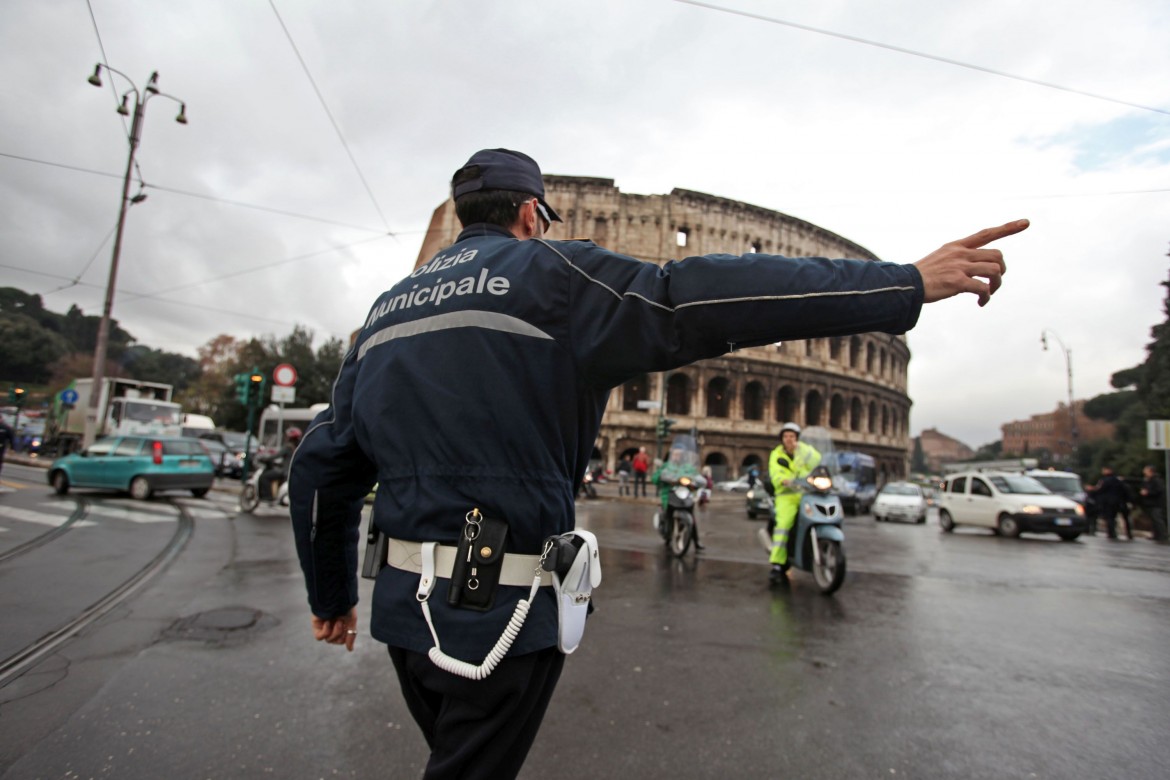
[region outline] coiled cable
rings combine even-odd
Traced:
[[[449,656],[442,651],[426,599],[420,602],[435,644],[428,652],[428,656],[435,665],[447,672],[472,680],[481,680],[490,675],[506,655],[526,620],[527,614],[540,586],[541,577],[538,569],[528,599],[522,599],[518,602],[510,619],[499,639],[481,664],[477,665]]]

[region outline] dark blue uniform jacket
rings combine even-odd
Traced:
[[[339,373],[330,406],[310,425],[294,458],[290,482],[294,535],[313,613],[325,619],[343,615],[358,601],[357,562],[362,500],[377,482],[373,511],[379,528],[393,538],[454,544],[470,508],[508,520],[510,552],[539,553],[542,539],[574,528],[574,492],[594,446],[610,389],[640,374],[678,367],[739,348],[788,340],[875,331],[902,333],[915,325],[923,299],[922,279],[914,266],[877,262],[758,255],[693,257],[661,266],[619,255],[586,241],[518,240],[502,228],[480,224],[467,227],[454,244],[377,298]],[[526,587],[501,588],[492,611],[483,613],[447,607],[446,580],[441,578],[429,600],[442,646],[447,653],[478,664],[497,640]],[[425,653],[433,643],[416,598],[418,575],[387,567],[378,575],[371,610],[371,635],[391,645]],[[544,587],[512,649],[513,656],[556,644],[556,615],[551,589]]]

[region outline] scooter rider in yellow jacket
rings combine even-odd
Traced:
[[[794,481],[804,479],[820,462],[821,454],[810,445],[799,441],[801,429],[795,422],[788,422],[781,427],[781,444],[769,454],[769,475],[774,495],[774,518],[771,530],[772,534],[770,583],[774,584],[787,581],[788,539],[799,509],[801,493],[791,486]]]

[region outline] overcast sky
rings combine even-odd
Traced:
[[[127,150],[127,123],[114,111],[129,82],[105,73],[102,90],[85,83],[96,62],[106,61],[142,87],[156,69],[161,91],[186,102],[189,125],[173,122],[179,105],[160,95],[149,99],[138,160],[148,199],[129,210],[113,314],[143,345],[190,355],[216,335],[286,334],[299,322],[323,339],[349,336],[376,295],[410,270],[433,209],[447,196],[450,174],[478,148],[505,146],[533,154],[546,173],[612,178],[625,193],[662,194],[678,186],[791,214],[846,237],[889,261],[914,262],[940,244],[990,225],[1028,216],[1032,229],[1002,242],[1009,268],[1003,288],[984,310],[970,296],[928,306],[910,337],[911,433],[933,426],[975,447],[1000,438],[1001,423],[1048,411],[1067,398],[1065,355],[1054,340],[1044,353],[1039,336],[1047,327],[1071,350],[1076,398],[1108,392],[1110,374],[1143,361],[1151,325],[1160,322],[1170,243],[1170,5],[1163,0],[1125,0],[1088,4],[905,0],[885,3],[728,0],[714,4],[749,16],[675,0],[570,0],[565,2],[218,0],[171,4],[152,0],[5,0],[0,3],[0,70],[6,74],[0,125],[0,284],[41,294],[49,310],[101,313]]]

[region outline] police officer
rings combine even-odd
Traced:
[[[771,568],[769,578],[771,584],[781,584],[787,582],[789,534],[795,522],[802,493],[792,485],[794,481],[806,478],[820,462],[821,454],[810,445],[799,440],[802,429],[794,422],[787,422],[781,428],[781,443],[769,454],[769,477],[773,487],[774,503],[774,516],[771,522],[772,541],[770,555]]]
[[[543,236],[560,217],[547,200],[536,161],[518,152],[494,148],[475,153],[451,180],[456,212],[464,228],[455,241],[373,303],[335,382],[331,405],[311,424],[294,458],[290,482],[293,526],[316,639],[352,649],[358,629],[357,547],[363,498],[377,482],[372,522],[389,538],[389,561],[376,576],[369,632],[388,646],[406,702],[432,751],[425,777],[504,778],[516,776],[537,732],[565,660],[558,648],[556,601],[549,587],[540,586],[506,656],[481,680],[442,669],[429,653],[439,641],[443,653],[482,671],[528,587],[501,579],[485,609],[463,608],[464,582],[453,588],[454,546],[476,518],[494,518],[506,524],[505,560],[536,561],[545,538],[574,528],[574,491],[587,466],[611,389],[641,373],[675,368],[740,347],[853,332],[905,332],[916,323],[922,304],[970,291],[984,304],[1001,283],[1002,254],[983,245],[1027,228],[1027,221],[1015,222],[945,245],[914,265],[825,259],[781,260],[763,255],[696,257],[660,266],[619,255],[587,241],[551,241]]]

